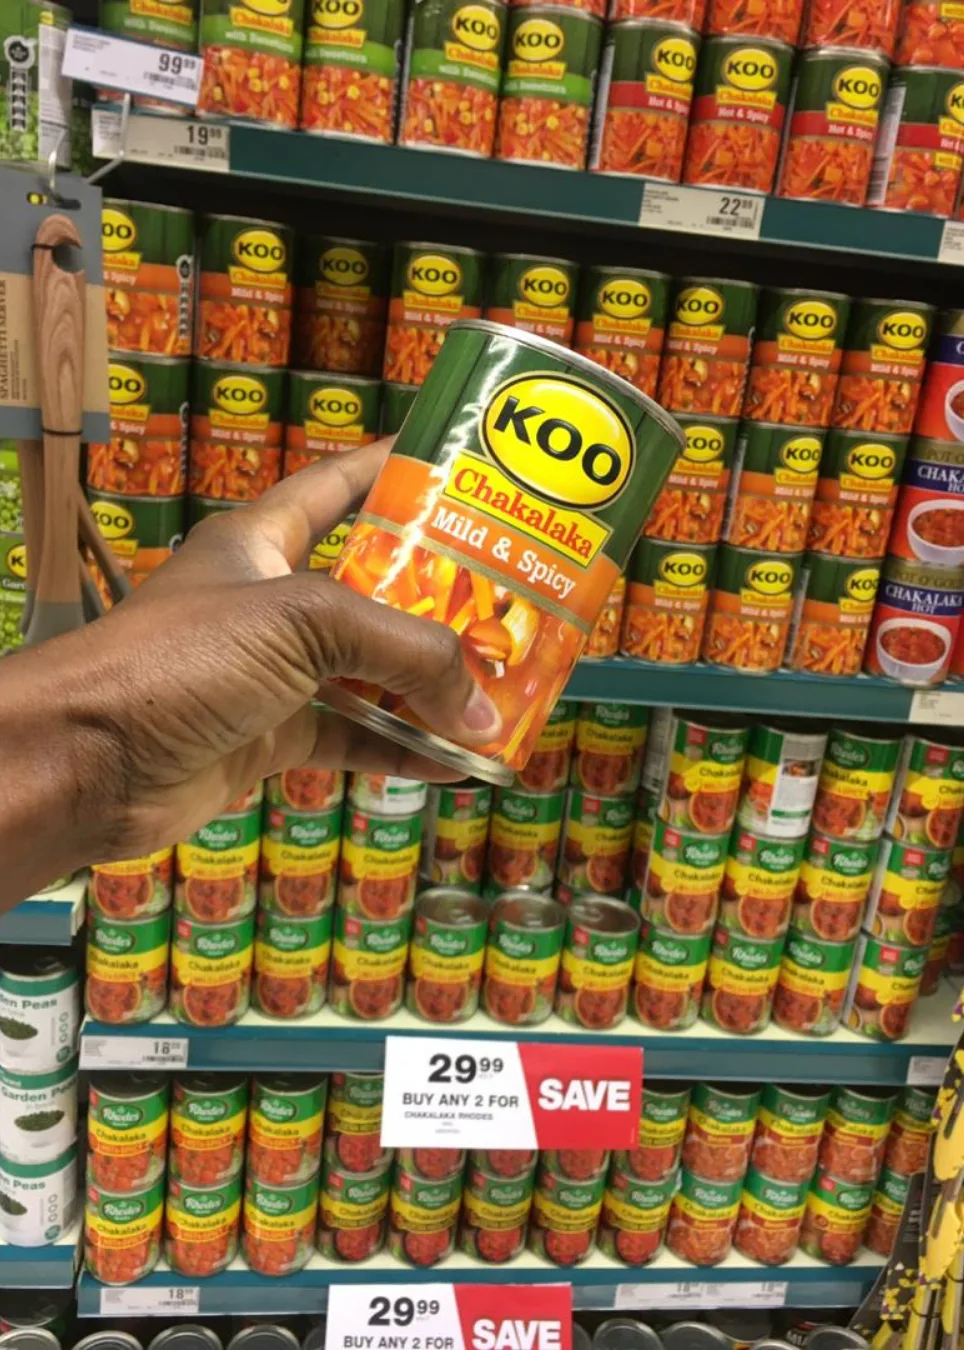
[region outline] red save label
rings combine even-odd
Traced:
[[[542,1043],[521,1043],[519,1048],[538,1145],[542,1149],[577,1148],[629,1149],[636,1147],[642,1099],[643,1051],[639,1047],[551,1045]]]
[[[572,1285],[561,1285],[515,1286],[455,1285],[455,1293],[462,1333],[463,1350],[572,1350]]]

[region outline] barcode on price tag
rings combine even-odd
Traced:
[[[614,1303],[617,1309],[630,1309],[644,1307],[678,1310],[729,1308],[776,1308],[785,1306],[788,1288],[787,1282],[773,1281],[721,1283],[683,1281],[651,1284],[618,1284]]]
[[[84,1069],[139,1068],[177,1069],[187,1067],[189,1041],[182,1037],[158,1038],[145,1037],[103,1036],[83,1034],[81,1040],[80,1067]]]
[[[63,77],[85,81],[93,85],[141,96],[158,98],[192,108],[196,105],[203,66],[201,58],[194,54],[176,51],[116,36],[75,24],[68,30],[62,70]]]
[[[126,159],[132,162],[175,166],[224,173],[230,172],[230,130],[227,126],[152,116],[134,115],[129,117],[125,136],[122,142],[120,113],[111,109],[94,109],[92,122],[94,157],[111,159],[123,151]]]
[[[947,1058],[928,1056],[912,1056],[909,1061],[906,1082],[908,1086],[925,1087],[933,1087],[941,1085],[948,1062]]]
[[[644,187],[639,219],[639,226],[753,240],[760,238],[765,199],[759,195],[648,183]]]
[[[117,1315],[164,1316],[173,1314],[186,1315],[198,1315],[200,1311],[200,1291],[198,1286],[162,1286],[138,1288],[134,1287],[101,1289],[100,1298],[100,1315]]]

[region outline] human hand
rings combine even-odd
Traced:
[[[437,781],[455,781],[461,775],[311,703],[320,681],[343,675],[372,682],[399,694],[438,734],[461,743],[486,743],[498,728],[499,716],[464,666],[458,639],[449,628],[370,602],[318,572],[296,571],[316,539],[358,506],[389,450],[387,440],[304,469],[246,508],[209,518],[193,531],[181,550],[127,600],[88,628],[15,658],[14,663],[57,659],[63,680],[69,681],[72,716],[84,728],[83,753],[73,756],[77,800],[99,820],[91,862],[139,856],[187,837],[263,777],[305,764],[388,773]]]

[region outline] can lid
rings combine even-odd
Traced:
[[[804,1343],[805,1350],[868,1350],[868,1342],[856,1332],[849,1329],[835,1326],[817,1327],[810,1331]]]
[[[652,1328],[646,1324],[630,1318],[613,1318],[605,1321],[596,1329],[592,1340],[593,1350],[663,1350],[661,1339]]]
[[[593,893],[581,893],[573,899],[568,911],[570,925],[574,926],[578,924],[590,929],[606,933],[625,934],[638,932],[640,915],[622,900]],[[617,1322],[621,1319],[610,1319]]]
[[[131,1334],[122,1331],[106,1330],[93,1333],[76,1342],[73,1350],[142,1350],[140,1341]],[[19,1342],[13,1350],[36,1350],[33,1346],[27,1347],[21,1346]],[[0,1338],[1,1343],[6,1338]]]
[[[728,1340],[723,1333],[714,1327],[705,1324],[693,1322],[677,1322],[665,1328],[660,1334],[663,1350],[729,1350]]]
[[[156,1093],[168,1094],[168,1079],[160,1073],[134,1072],[130,1073],[126,1072],[110,1072],[97,1074],[90,1079],[90,1087],[104,1097],[128,1100]]]
[[[295,1334],[283,1326],[273,1325],[247,1327],[236,1333],[228,1344],[227,1350],[298,1350],[299,1342]]]
[[[415,907],[416,920],[420,916],[441,924],[457,928],[467,928],[488,923],[489,904],[472,891],[453,886],[434,886],[420,893],[416,898]]]
[[[222,1342],[215,1332],[209,1328],[198,1324],[184,1324],[169,1328],[159,1333],[149,1342],[148,1350],[222,1350]]]
[[[0,1334],[0,1350],[60,1350],[59,1342],[56,1336],[48,1329],[26,1328],[13,1330]]]
[[[325,1350],[326,1328],[326,1320],[323,1319],[309,1330],[303,1341],[302,1350]],[[578,1350],[574,1343],[573,1350]]]

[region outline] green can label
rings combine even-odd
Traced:
[[[338,66],[394,80],[398,67],[397,51],[404,31],[404,5],[397,0],[307,0],[304,58],[304,65]]]
[[[489,297],[484,316],[488,320],[542,335],[568,345],[572,340],[578,266],[565,260],[527,255],[497,255],[492,259]]]
[[[94,1017],[109,1021],[144,1021],[162,1010],[167,997],[167,977],[171,922],[170,912],[135,921],[120,921],[107,919],[92,908],[88,912],[85,998],[88,1012]],[[118,1018],[118,1004],[123,1014]]]
[[[561,793],[536,794],[510,788],[498,788],[495,795],[489,833],[488,868],[490,880],[505,889],[523,883],[537,889],[546,888],[551,884],[555,870],[555,860],[561,833],[565,795]],[[526,855],[524,861],[517,857],[520,853]]]
[[[496,95],[499,91],[506,20],[505,6],[492,0],[417,0],[411,22],[409,78],[444,80],[477,87]]]
[[[539,926],[524,926],[524,916],[515,916],[512,902],[501,906],[498,902],[492,913],[485,960],[485,982],[484,999],[486,1010],[498,1020],[522,1025],[542,1021],[551,1009],[561,957],[565,928],[562,914],[548,911],[544,920]]]
[[[589,12],[548,5],[534,5],[523,8],[510,8],[506,53],[506,70],[501,92],[503,98],[544,98],[591,107],[601,44],[602,22]]]
[[[830,734],[820,776],[813,818],[813,827],[832,837],[870,841],[876,840],[882,832],[887,808],[894,782],[901,746],[900,739],[866,737],[843,728],[833,727]]]
[[[802,864],[794,902],[793,923],[799,930],[830,942],[845,941],[857,935],[864,904],[871,885],[878,848],[877,842],[865,843],[837,840],[814,832],[810,837]]]
[[[834,1091],[827,1119],[827,1123],[834,1133],[847,1132],[849,1126],[858,1127],[857,1134],[861,1127],[871,1127],[871,1133],[878,1138],[885,1136],[890,1126],[896,1107],[898,1094],[894,1091],[878,1095],[870,1095],[845,1087],[839,1087]]]
[[[626,371],[618,367],[619,373],[635,375],[630,357],[657,362],[662,349],[667,319],[669,278],[663,273],[630,268],[607,267],[598,264],[584,269],[578,304],[575,337],[575,350],[593,355],[595,349],[610,349],[623,352],[630,365]]]
[[[418,392],[419,386],[385,382],[382,387],[382,405],[380,431],[382,435],[394,435],[400,431]]]
[[[287,407],[285,417],[285,473],[290,474],[317,457],[356,448],[374,441],[378,435],[381,406],[381,385],[377,380],[338,374],[291,371],[288,375]]]
[[[796,91],[790,123],[790,138],[817,138],[873,146],[881,104],[887,82],[889,64],[885,57],[869,50],[856,51],[824,46],[805,51],[796,69]]]
[[[199,281],[199,296],[214,301],[229,300],[287,308],[292,304],[292,274],[294,251],[294,232],[290,227],[273,222],[228,216],[210,215],[203,218],[200,240]],[[232,4],[239,17],[246,16],[248,0],[235,5],[235,0],[203,0],[206,8]],[[294,5],[300,10],[300,0],[278,0],[278,9],[289,10],[289,18],[283,13],[277,21],[282,27],[290,23],[290,8]],[[254,36],[252,46],[264,39]],[[299,24],[298,47],[301,41]]]
[[[498,1231],[524,1227],[531,1207],[534,1184],[532,1173],[520,1178],[505,1178],[493,1175],[478,1168],[469,1167],[463,1197],[463,1221],[476,1228]]]
[[[827,432],[821,459],[817,495],[818,499],[852,505],[865,505],[883,509],[893,506],[896,500],[909,437],[834,428]]]
[[[644,1085],[643,1103],[639,1127],[639,1148],[678,1144],[682,1140],[692,1091],[688,1088],[675,1091],[662,1091]]]
[[[574,1182],[559,1176],[540,1166],[533,1198],[533,1225],[557,1233],[576,1233],[590,1231],[596,1226],[606,1185],[605,1171],[591,1180],[584,1182]]]
[[[673,1201],[673,1208],[690,1220],[726,1219],[735,1218],[738,1211],[743,1181],[729,1182],[718,1182],[701,1178],[684,1167],[680,1173],[680,1184]]]
[[[422,1179],[397,1166],[390,1199],[391,1226],[401,1231],[419,1233],[437,1232],[452,1227],[458,1216],[462,1192],[462,1171],[447,1180],[439,1181]]]
[[[849,980],[856,942],[826,942],[790,929],[780,971],[775,1003],[775,1016],[782,1026],[816,1035],[828,1034],[838,1023],[843,999]]]
[[[417,902],[409,956],[408,1005],[410,1010],[432,1021],[455,1021],[471,1015],[476,1008],[484,961],[488,922],[488,909],[483,901],[440,897],[435,903],[430,893]]]
[[[326,1158],[323,1164],[321,1177],[319,1242],[323,1239],[323,1229],[327,1228],[338,1232],[364,1229],[379,1224],[387,1212],[390,1187],[390,1172],[386,1169],[373,1176],[361,1176],[346,1172]]]
[[[725,491],[736,451],[739,422],[733,418],[680,414],[675,417],[684,431],[685,446],[675,463],[666,482],[666,487],[676,487]],[[645,528],[648,534],[657,534],[652,519]]]
[[[621,1232],[640,1233],[662,1232],[667,1220],[671,1202],[677,1186],[677,1177],[675,1172],[663,1180],[651,1182],[640,1180],[620,1170],[612,1169],[604,1195],[600,1234],[601,1249],[613,1256],[612,1244],[607,1241],[605,1230],[610,1227]]]
[[[269,448],[280,449],[285,408],[284,401],[285,371],[217,362],[198,362],[193,363],[191,434],[192,476],[190,490],[203,496],[227,496],[231,494],[212,491],[209,485],[198,481],[196,457],[223,445],[235,446],[246,455]]]
[[[854,299],[847,329],[842,368],[845,374],[880,375],[919,378],[923,371],[935,313],[933,306],[913,301]],[[926,88],[933,97],[939,90],[942,79],[956,85],[960,79],[959,74],[934,70],[920,71],[898,69],[893,72],[892,84],[906,83],[904,120],[920,121],[919,106],[913,107],[914,95]]]
[[[191,365],[187,360],[146,356],[125,353],[110,361],[108,368],[108,392],[112,435],[138,439],[157,439],[176,440],[183,435],[186,427]]]
[[[304,18],[304,0],[270,0],[267,10],[262,0],[201,0],[200,40],[202,53],[206,47],[225,47],[276,55],[299,63],[302,55]]]
[[[744,1209],[754,1216],[759,1223],[779,1223],[803,1216],[808,1190],[807,1182],[795,1184],[772,1179],[751,1166],[744,1181],[741,1202]]]

